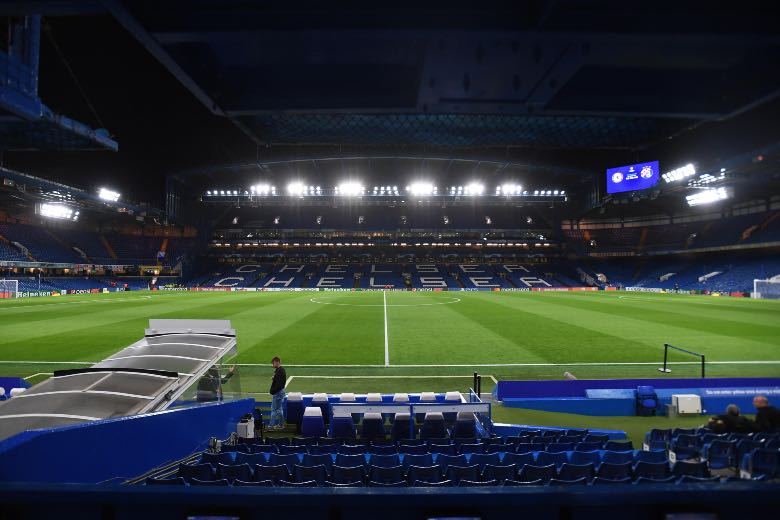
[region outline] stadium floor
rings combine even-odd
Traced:
[[[288,368],[289,390],[304,391],[402,392],[468,390],[474,370],[483,375],[483,392],[489,392],[498,379],[559,379],[566,370],[581,378],[658,377],[665,342],[707,355],[707,376],[780,376],[780,302],[682,295],[630,293],[391,292],[306,292],[238,293],[140,292],[9,300],[0,303],[0,375],[21,375],[35,384],[57,369],[73,368],[101,360],[142,337],[149,318],[230,319],[237,330],[239,377],[235,378],[242,390],[265,400],[271,376],[270,359],[278,354]],[[672,377],[698,377],[698,360],[671,352]],[[500,414],[520,415],[504,408]]]

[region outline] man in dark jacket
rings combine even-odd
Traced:
[[[283,401],[286,396],[285,389],[287,378],[285,369],[281,365],[281,361],[279,357],[272,358],[272,365],[275,369],[275,371],[269,392],[272,397],[272,410],[269,422],[269,429],[284,429]]]
[[[753,401],[753,404],[757,411],[755,418],[755,422],[756,430],[762,432],[776,432],[780,431],[780,410],[773,406],[769,405],[767,397],[763,396],[756,396]]]

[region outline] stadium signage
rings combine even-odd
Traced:
[[[666,292],[665,290],[660,288],[644,287],[625,287],[625,291],[641,292],[662,293]]]
[[[38,297],[50,296],[53,294],[49,291],[30,291],[26,292],[21,292],[17,293],[19,298]]]

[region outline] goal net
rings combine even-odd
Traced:
[[[18,297],[18,280],[10,280],[0,279],[0,299],[9,299]]]
[[[780,279],[773,278],[766,280],[754,280],[754,287],[753,296],[754,298],[769,299],[780,299]]]

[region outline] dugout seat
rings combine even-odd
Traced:
[[[338,439],[354,439],[356,436],[356,428],[352,416],[352,414],[344,412],[340,412],[338,416],[334,415],[330,428],[331,437]]]
[[[419,402],[420,404],[431,403],[436,403],[436,396],[434,392],[421,392]],[[419,423],[423,422],[426,414],[424,413],[415,413],[415,422]]]
[[[425,416],[420,432],[420,439],[443,438],[450,437],[442,413],[438,412],[427,412]]]
[[[386,438],[382,414],[375,412],[364,413],[361,431],[361,437],[365,440],[384,439]]]
[[[324,437],[326,434],[325,424],[321,407],[317,406],[305,407],[301,425],[301,432],[304,436],[311,437]]]
[[[409,398],[408,394],[401,393],[394,394],[392,402],[395,404],[409,404]],[[393,423],[395,418],[395,414],[383,414],[384,418],[392,423]]]
[[[329,407],[328,395],[325,393],[314,393],[312,399],[311,406],[320,408],[322,413],[322,417],[325,423],[328,424],[330,419],[329,412],[330,414]]]
[[[407,439],[411,439],[414,435],[410,419],[410,413],[395,413],[394,420],[391,429],[391,439],[395,441]]]
[[[459,404],[463,402],[463,399],[461,393],[456,391],[445,392],[444,402],[447,404]],[[443,415],[444,419],[448,426],[452,426],[455,422],[458,414],[457,412],[445,412]]]
[[[300,433],[304,410],[302,393],[298,392],[291,392],[287,394],[286,401],[286,422],[296,426],[296,431]]]
[[[455,421],[452,434],[453,438],[459,439],[464,438],[476,438],[476,418],[474,414],[470,412],[458,412],[456,415],[456,421]]]
[[[339,403],[352,403],[356,402],[356,397],[354,393],[341,393],[339,397]],[[356,413],[352,413],[351,416],[354,424],[358,424],[360,420],[360,414]]]
[[[190,482],[194,478],[202,480],[212,480],[215,475],[215,471],[211,464],[205,463],[200,464],[180,464],[178,470],[177,477],[183,478],[186,482]]]
[[[658,406],[658,398],[653,386],[639,386],[636,390],[636,412],[638,416],[653,416],[656,414],[656,410]]]

